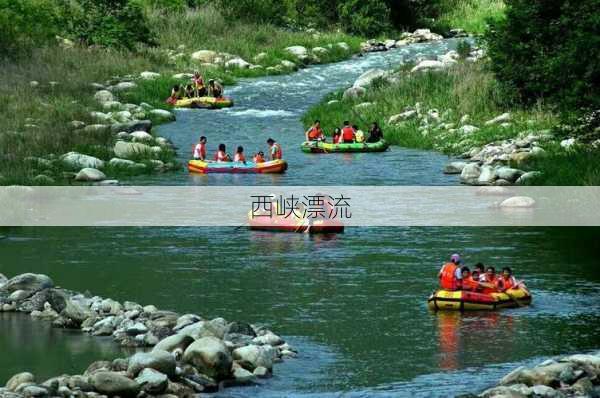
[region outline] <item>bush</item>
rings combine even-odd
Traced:
[[[339,17],[343,27],[349,32],[369,36],[378,36],[390,29],[390,10],[387,4],[381,0],[366,1],[360,0],[347,0],[338,5]]]
[[[241,19],[253,22],[267,22],[279,25],[283,24],[288,13],[288,6],[287,2],[280,0],[238,0],[234,1],[228,0],[216,0],[218,7],[226,17],[234,20]]]
[[[124,0],[78,0],[78,4],[64,8],[65,21],[70,23],[67,28],[68,33],[89,45],[98,45],[110,47],[121,47],[133,50],[138,43],[154,45],[154,39],[140,4],[132,1]]]
[[[466,40],[462,40],[456,45],[456,50],[460,58],[463,59],[467,58],[470,54],[472,49],[471,44]]]
[[[531,104],[542,99],[563,109],[594,108],[600,107],[600,20],[598,12],[600,8],[600,0],[583,0],[576,2],[565,0],[550,1],[540,0],[507,0],[506,17],[492,22],[486,34],[493,70],[498,78],[518,99],[527,104]]]
[[[25,52],[35,46],[40,46],[46,43],[54,37],[58,32],[58,9],[53,3],[43,0],[0,0],[0,50],[0,56],[14,55],[21,52]]]

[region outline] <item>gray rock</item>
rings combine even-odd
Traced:
[[[140,143],[134,143],[121,141],[117,141],[114,147],[115,154],[118,158],[122,158],[126,159],[135,158],[146,157],[148,158],[153,156],[152,148],[148,145]]]
[[[485,122],[486,127],[487,126],[496,124],[500,124],[504,123],[509,122],[512,120],[511,114],[507,112],[500,115],[492,119]]]
[[[123,132],[131,133],[135,131],[141,131],[150,132],[153,123],[149,120],[137,120],[133,121],[124,123],[117,123],[113,124],[110,128],[112,132],[116,134],[116,133]]]
[[[479,177],[481,173],[481,167],[476,163],[469,163],[465,165],[461,173],[460,181],[465,184],[476,184]]]
[[[500,387],[495,387],[487,390],[478,396],[484,398],[527,398],[528,394],[522,393],[519,388],[513,388],[513,386],[498,386]]]
[[[174,356],[170,353],[166,351],[158,349],[154,349],[153,351],[146,353],[138,353],[130,358],[127,373],[132,377],[136,377],[143,369],[150,368],[165,374],[169,377],[175,377],[176,362]]]
[[[497,177],[495,170],[492,166],[486,165],[482,167],[481,166],[480,172],[481,171],[479,176],[477,180],[477,184],[482,185],[489,185],[493,183],[496,179]]]
[[[75,180],[80,181],[87,181],[91,182],[96,181],[101,181],[106,179],[106,175],[101,171],[94,168],[84,168],[79,171],[75,177]]]
[[[91,168],[100,169],[104,167],[105,165],[104,161],[92,156],[82,154],[75,152],[70,152],[63,155],[61,158],[62,163],[70,169],[74,170],[78,170],[82,168]]]
[[[531,392],[537,397],[542,398],[560,398],[564,396],[563,394],[556,390],[548,386],[542,385],[536,385],[531,388]]]
[[[85,307],[78,302],[70,299],[65,301],[65,306],[60,315],[70,320],[76,325],[80,325],[88,318],[92,315],[90,311]]]
[[[240,366],[234,366],[233,373],[232,375],[236,383],[239,385],[251,384],[255,381],[256,377],[253,373],[247,370]]]
[[[53,281],[48,276],[41,274],[25,273],[14,277],[9,280],[2,286],[2,290],[11,293],[18,290],[23,290],[31,292],[35,292],[39,291],[43,289],[52,288],[54,285]]]
[[[116,320],[114,316],[110,316],[97,322],[93,326],[93,330],[92,334],[96,336],[108,336],[112,334],[116,326]]]
[[[148,328],[142,323],[138,322],[134,324],[128,327],[127,327],[125,331],[127,335],[134,336],[141,334],[144,334],[148,332]]]
[[[31,385],[24,388],[20,391],[25,397],[47,397],[49,394],[47,389],[45,388],[33,385]]]
[[[366,90],[362,87],[349,87],[343,94],[343,99],[353,99],[361,97],[365,95],[366,94]]]
[[[247,69],[252,65],[240,57],[237,57],[225,62],[225,67],[229,69]]]
[[[257,336],[257,337],[253,339],[253,343],[256,344],[261,345],[265,345],[278,346],[284,343],[283,339],[272,332],[269,331],[263,335]]]
[[[28,372],[24,372],[13,375],[7,382],[5,386],[8,390],[8,391],[15,392],[20,385],[28,383],[34,383],[35,380],[34,375]]]
[[[136,397],[140,390],[140,385],[135,381],[115,372],[100,371],[93,374],[90,378],[90,382],[98,392],[109,396],[132,397]]]
[[[512,183],[514,183],[518,178],[524,174],[524,172],[518,169],[516,169],[508,167],[500,167],[495,171],[499,178],[504,179]]]
[[[110,87],[109,88],[110,91],[118,92],[130,90],[138,86],[137,85],[137,84],[133,82],[122,82]]]
[[[464,125],[458,129],[458,133],[459,132],[464,135],[469,135],[474,133],[480,130],[478,127],[471,125]]]
[[[527,185],[532,181],[533,181],[540,176],[541,176],[542,173],[538,171],[530,171],[532,172],[527,172],[523,174],[517,179],[515,183],[518,185]]]
[[[181,334],[174,334],[176,335],[169,336],[157,343],[153,350],[154,351],[162,350],[163,351],[172,352],[176,349],[181,349],[183,352],[191,343],[195,342],[193,338],[187,335]]]
[[[416,110],[409,109],[399,114],[394,115],[389,118],[388,123],[389,124],[398,124],[399,122],[415,118],[418,114]]]
[[[215,51],[207,50],[201,50],[195,52],[191,54],[191,59],[200,63],[213,63],[216,57],[217,57],[217,53]]]
[[[446,174],[461,174],[463,170],[467,163],[459,161],[455,161],[450,163],[445,166],[443,172]]]
[[[153,109],[148,112],[148,113],[151,117],[160,121],[175,121],[176,119],[175,115],[172,113],[166,110],[160,109]]]
[[[146,368],[141,371],[139,375],[135,380],[141,387],[143,391],[147,392],[148,394],[155,395],[162,394],[166,389],[169,381],[168,377],[164,374],[156,370],[150,368]]]
[[[437,71],[442,70],[446,68],[446,64],[440,61],[434,60],[424,60],[420,62],[417,65],[411,69],[411,73],[421,72],[428,71]]]
[[[500,203],[500,207],[505,208],[529,208],[534,207],[536,202],[533,198],[525,196],[514,196],[506,199]]]
[[[301,61],[303,62],[307,60],[309,57],[308,51],[305,47],[297,45],[298,46],[291,46],[286,48],[285,50],[289,53],[293,55]]]
[[[244,347],[238,348],[233,351],[233,358],[246,368],[246,369],[253,370],[258,367],[263,367],[271,370],[276,357],[276,350],[269,345],[262,346],[254,345],[249,345]]]
[[[183,357],[184,361],[195,366],[198,370],[207,375],[216,379],[222,379],[226,378],[231,374],[232,358],[227,348],[223,342],[217,338],[213,337],[203,337],[190,345],[185,351]]]
[[[268,370],[267,368],[262,366],[259,366],[254,369],[253,374],[259,378],[266,378],[270,376],[269,368]]]
[[[228,325],[226,333],[228,334],[232,334],[232,333],[245,335],[253,337],[256,337],[256,333],[255,331],[250,324],[242,322],[233,322]]]
[[[387,72],[381,69],[370,69],[358,77],[356,81],[354,82],[353,87],[362,87],[364,88],[370,86],[375,80],[384,78],[387,76]]]
[[[100,90],[95,93],[94,98],[97,102],[103,103],[115,100],[114,96],[110,91],[104,90]]]
[[[155,72],[147,71],[145,71],[140,73],[140,77],[145,80],[154,80],[160,77],[160,74]]]
[[[135,131],[130,134],[130,137],[136,142],[152,142],[154,141],[154,137],[150,134],[144,131]]]
[[[31,296],[32,293],[24,290],[16,290],[9,295],[8,300],[12,302],[22,301],[23,300]]]

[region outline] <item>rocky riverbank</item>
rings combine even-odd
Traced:
[[[478,395],[470,394],[459,396],[463,398],[527,398],[531,397],[540,398],[594,397],[600,397],[600,351],[590,354],[580,354],[547,360],[532,368],[519,367],[502,378],[496,387],[491,388]]]
[[[0,310],[28,313],[33,319],[52,323],[53,327],[73,329],[96,336],[111,336],[120,346],[137,348],[141,351],[130,357],[92,363],[81,375],[62,375],[46,380],[36,380],[35,376],[26,372],[14,375],[0,391],[0,396],[15,398],[21,397],[72,396],[86,397],[115,396],[127,397],[166,396],[188,397],[198,393],[215,391],[224,387],[252,384],[271,375],[275,363],[297,355],[295,350],[280,337],[264,327],[240,322],[229,322],[221,318],[209,320],[195,314],[182,315],[171,311],[160,310],[152,305],[143,306],[133,302],[121,302],[96,296],[91,297],[56,286],[49,276],[27,273],[8,279],[0,273]]]

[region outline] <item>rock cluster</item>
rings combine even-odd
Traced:
[[[149,351],[137,353],[130,357],[92,363],[82,375],[64,375],[40,382],[31,373],[21,373],[13,376],[0,391],[0,396],[21,397],[74,396],[95,398],[107,396],[136,397],[166,395],[185,397],[198,393],[216,391],[219,387],[250,384],[271,374],[274,364],[284,359],[296,356],[296,351],[269,329],[241,322],[228,322],[221,318],[206,320],[195,314],[181,315],[171,311],[158,310],[154,305],[143,306],[133,302],[120,302],[99,297],[88,297],[56,287],[48,276],[28,273],[8,279],[0,274],[0,310],[26,312],[35,318],[49,321],[56,327],[74,329],[96,336],[111,336],[121,345],[127,347],[146,347]]]
[[[578,397],[592,397],[600,395],[600,352],[589,354],[578,354],[556,359],[547,360],[532,368],[519,367],[505,376],[496,387],[487,390],[477,396],[472,397],[491,398],[509,397],[513,398],[542,397],[555,398]]]
[[[361,48],[362,52],[378,52],[385,51],[404,46],[409,44],[425,42],[442,40],[443,36],[433,33],[428,29],[418,29],[413,32],[404,32],[401,36],[399,40],[390,39],[382,41],[374,39],[369,40],[366,42],[361,43]]]

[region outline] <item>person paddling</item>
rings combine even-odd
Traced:
[[[213,79],[212,78],[209,82],[208,91],[209,95],[215,98],[221,98],[223,95],[223,86],[219,83]]]
[[[196,160],[206,160],[206,147],[207,139],[205,136],[201,136],[198,143],[195,146],[193,152],[193,158]]]
[[[509,267],[504,267],[502,271],[502,275],[498,279],[498,286],[500,290],[504,292],[507,290],[517,288],[518,284],[516,280],[512,274],[512,269]]]
[[[438,275],[440,282],[440,288],[447,290],[457,290],[460,285],[462,278],[462,272],[460,268],[461,258],[460,260],[460,255],[455,253],[451,257],[449,262],[443,265]]]
[[[493,266],[488,266],[484,275],[479,279],[483,287],[484,287],[483,292],[488,293],[498,292],[498,280],[496,276],[495,269]]]
[[[355,139],[355,131],[353,127],[351,126],[349,121],[344,121],[344,126],[341,131],[342,142],[345,143],[354,143]]]
[[[273,160],[281,160],[282,158],[282,150],[280,144],[277,143],[274,139],[270,138],[266,141],[269,147],[270,159]]]
[[[244,164],[246,163],[246,159],[243,152],[244,150],[242,146],[238,146],[236,152],[234,156],[234,162],[243,162]]]
[[[367,140],[368,143],[374,143],[378,142],[383,139],[383,134],[377,122],[373,122],[369,131],[369,136]]]
[[[226,153],[226,145],[224,144],[219,144],[218,150],[215,154],[214,159],[217,162],[229,162],[232,160],[231,159],[230,155]]]
[[[312,125],[310,129],[306,131],[305,135],[306,139],[306,141],[320,141],[324,139],[324,135],[319,120],[315,120],[314,124]]]

